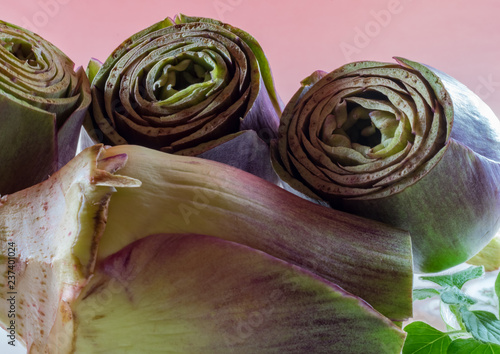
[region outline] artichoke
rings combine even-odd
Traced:
[[[93,101],[90,121],[85,123],[92,140],[88,145],[99,142],[111,145],[135,144],[171,153],[196,156],[250,131],[261,139],[257,140],[252,136],[239,139],[236,145],[224,149],[224,156],[217,154],[221,159],[244,160],[244,158],[230,158],[235,155],[239,157],[239,150],[252,150],[256,143],[270,169],[269,150],[265,148],[270,139],[276,137],[281,111],[281,102],[276,94],[269,64],[258,42],[246,32],[227,24],[212,19],[179,15],[174,20],[167,18],[132,36],[121,44],[102,65],[96,60],[91,61],[87,71],[91,81]]]
[[[380,223],[311,203],[253,175],[227,165],[199,158],[169,154],[134,145],[127,145],[105,148],[95,145],[83,151],[46,181],[0,199],[0,245],[5,255],[0,265],[4,286],[0,287],[0,321],[3,327],[13,326],[19,340],[25,340],[29,353],[108,353],[169,351],[192,353],[244,353],[307,352],[400,353],[405,334],[392,320],[400,321],[411,316],[412,267],[410,239],[408,233]],[[9,318],[10,296],[14,296],[15,318]]]
[[[397,57],[397,63],[363,62],[350,63],[330,73],[316,72],[302,82],[302,86],[287,105],[282,115],[278,141],[273,146],[273,164],[279,176],[287,183],[287,187],[315,200],[325,201],[335,208],[384,222],[409,231],[412,237],[415,270],[422,272],[437,272],[464,262],[482,249],[495,235],[500,226],[500,122],[489,107],[465,86],[443,72],[422,64]]]
[[[83,120],[91,100],[89,82],[82,68],[74,72],[74,63],[56,47],[39,36],[29,31],[14,25],[0,21],[0,163],[1,167],[0,186],[0,194],[9,194],[28,187],[44,180],[74,157]]]

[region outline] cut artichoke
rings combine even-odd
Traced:
[[[290,187],[315,200],[326,200],[332,207],[384,222],[409,231],[412,237],[415,270],[421,272],[437,272],[464,262],[484,247],[495,235],[500,226],[500,122],[488,106],[466,87],[444,73],[424,65],[398,57],[398,64],[371,62],[357,62],[346,65],[330,73],[316,72],[305,81],[283,112],[279,140],[273,151],[274,167],[278,174]]]
[[[38,183],[44,180],[74,157],[83,120],[91,100],[89,82],[82,68],[74,72],[74,63],[56,47],[39,36],[29,31],[14,25],[0,21],[0,164],[1,168],[0,183],[0,195],[10,194]]]
[[[135,144],[177,154],[196,156],[222,145],[218,153],[204,156],[244,169],[245,153],[239,152],[249,146],[256,151],[263,151],[250,167],[264,165],[269,171],[260,177],[273,181],[278,181],[270,164],[268,144],[277,134],[282,104],[276,92],[268,61],[257,41],[244,31],[214,19],[177,15],[174,20],[168,18],[132,36],[121,44],[102,65],[94,59],[89,65],[88,74],[92,84],[93,102],[90,117],[85,124],[91,139],[85,146],[101,142],[111,145]],[[224,144],[253,131],[260,138],[257,142],[253,137],[239,140],[237,146]]]

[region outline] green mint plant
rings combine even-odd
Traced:
[[[471,306],[479,302],[465,293],[462,288],[466,282],[484,276],[484,266],[472,266],[452,274],[420,277],[420,279],[431,281],[438,284],[441,288],[422,288],[413,290],[413,300],[423,300],[430,297],[439,296],[442,304],[447,306],[458,327],[455,328],[446,323],[447,331],[443,332],[422,321],[416,321],[407,325],[404,329],[408,334],[403,348],[403,354],[437,354],[451,353],[468,354],[472,353],[481,354],[495,354],[500,353],[500,322],[498,318],[499,314],[486,311],[471,310]],[[496,279],[494,288],[497,297],[500,297],[500,273]]]

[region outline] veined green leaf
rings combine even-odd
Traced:
[[[421,276],[420,279],[425,280],[431,281],[435,283],[444,287],[449,286],[455,286],[460,290],[467,281],[481,277],[484,273],[484,266],[472,266],[464,270],[454,273],[445,275],[429,276]]]
[[[459,310],[462,316],[462,320],[466,327],[473,337],[481,341],[500,345],[500,322],[493,313],[485,311],[470,311],[464,307]]]
[[[471,338],[468,339],[458,339],[452,342],[448,348],[448,353],[453,354],[495,354],[500,353],[500,345],[489,343],[484,343]]]
[[[451,341],[450,337],[446,334],[425,323],[420,321],[409,323],[404,329],[408,334],[402,352],[404,354],[411,354],[415,353],[422,354],[442,354],[447,353],[448,346],[450,345]]]
[[[413,292],[413,300],[422,300],[438,295],[440,295],[440,291],[436,289],[432,288],[423,288],[419,289],[414,289]]]
[[[452,304],[461,305],[459,304],[467,305],[471,305],[477,303],[477,300],[470,297],[455,286],[449,287],[441,291],[441,299],[444,303],[448,304]]]

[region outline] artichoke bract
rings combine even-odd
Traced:
[[[334,352],[365,353],[399,353],[405,336],[401,330],[360,299],[346,292],[341,288],[295,266],[243,245],[208,236],[188,234],[161,234],[143,238],[107,258],[97,267],[94,275],[73,306],[75,317],[75,353],[147,352],[208,353],[330,353]]]
[[[408,233],[380,223],[313,204],[251,174],[224,164],[199,158],[167,154],[133,144],[106,148],[96,145],[83,151],[46,181],[0,199],[0,248],[5,256],[0,263],[4,286],[0,287],[0,322],[5,329],[13,326],[13,340],[25,341],[29,353],[91,353],[161,351],[217,353],[234,352],[250,353],[305,352],[401,353],[405,333],[391,321],[400,321],[411,316],[412,267],[410,238]]]
[[[273,166],[290,190],[295,190],[312,199],[327,201],[332,207],[381,221],[409,231],[412,237],[415,271],[437,272],[464,262],[482,249],[495,235],[500,226],[500,121],[486,104],[465,86],[445,73],[425,65],[398,57],[397,63],[363,62],[350,63],[330,73],[316,72],[302,82],[302,86],[287,105],[282,115],[279,140],[273,145]]]
[[[247,33],[230,25],[212,19],[179,15],[174,20],[167,18],[132,36],[121,44],[102,65],[96,60],[91,61],[87,70],[92,86],[93,103],[90,111],[92,120],[86,123],[87,131],[92,138],[92,143],[103,142],[110,145],[135,144],[171,153],[196,156],[252,130],[266,143],[277,135],[282,103],[276,93],[269,64],[261,47],[256,40]],[[237,140],[241,149],[249,149],[256,140],[251,138]],[[238,150],[232,147],[224,150],[227,155],[237,154]],[[270,166],[268,149],[263,157]]]
[[[74,63],[56,47],[39,36],[15,25],[0,21],[0,180],[0,194],[9,194],[28,187],[44,180],[75,156],[80,132],[85,114],[91,100],[89,82],[82,67],[74,71]]]

